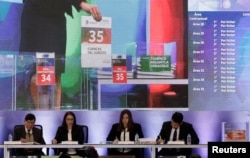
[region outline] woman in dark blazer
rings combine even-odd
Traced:
[[[122,111],[121,110],[120,116],[119,123],[117,123],[113,124],[111,129],[106,140],[108,141],[112,141],[115,143],[117,143],[119,141],[135,141],[135,139],[136,133],[140,139],[144,137],[141,126],[139,123],[135,123],[133,120],[132,115],[130,110],[126,109]],[[127,149],[108,149],[108,154],[111,155],[134,155],[137,157],[135,158],[140,158],[142,155],[142,149],[138,149],[134,148],[129,149],[125,148]]]
[[[69,111],[67,112],[66,112],[64,116],[62,125],[59,127],[58,127],[55,138],[52,140],[52,144],[57,144],[62,142],[63,141],[77,141],[79,145],[80,144],[83,144],[84,135],[83,130],[81,126],[77,125],[76,120],[75,114],[73,112]],[[78,155],[78,154],[77,150],[73,149],[57,149],[56,152],[56,154],[62,153],[72,155]]]

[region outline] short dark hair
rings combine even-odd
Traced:
[[[181,122],[182,124],[183,118],[183,114],[179,112],[175,112],[172,116],[172,121],[173,121],[180,124]]]
[[[25,121],[32,120],[36,121],[36,118],[34,114],[30,113],[28,113],[25,117]]]

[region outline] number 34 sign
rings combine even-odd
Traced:
[[[38,53],[36,54],[37,62],[36,66],[37,72],[37,82],[36,80],[37,85],[54,85],[55,83],[55,57],[54,53]]]

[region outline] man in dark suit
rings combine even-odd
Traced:
[[[199,139],[191,123],[183,122],[183,114],[178,112],[175,112],[172,116],[172,120],[163,123],[160,133],[157,138],[157,143],[159,144],[163,144],[168,142],[169,141],[184,141],[186,145],[187,143],[187,136],[190,135],[191,137],[191,144],[197,144],[199,143]],[[175,149],[167,148],[163,148],[159,151],[158,155],[169,156],[173,156],[184,155],[187,157],[191,156],[192,150],[191,148],[187,149],[188,148]]]
[[[16,141],[20,141],[23,143],[31,143],[33,142],[41,144],[45,144],[41,129],[34,127],[36,119],[34,115],[30,113],[25,116],[24,125],[16,128],[14,130],[14,135],[13,140]],[[28,155],[36,156],[40,156],[45,154],[42,151],[42,149],[31,149],[25,148],[23,149],[16,149],[14,153],[14,155],[19,156],[30,156]]]

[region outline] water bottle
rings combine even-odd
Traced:
[[[190,145],[191,143],[191,135],[189,133],[187,136],[187,144]]]
[[[135,139],[135,144],[139,144],[139,136],[136,132]]]
[[[10,132],[8,136],[8,141],[12,141],[13,139],[12,134]]]

